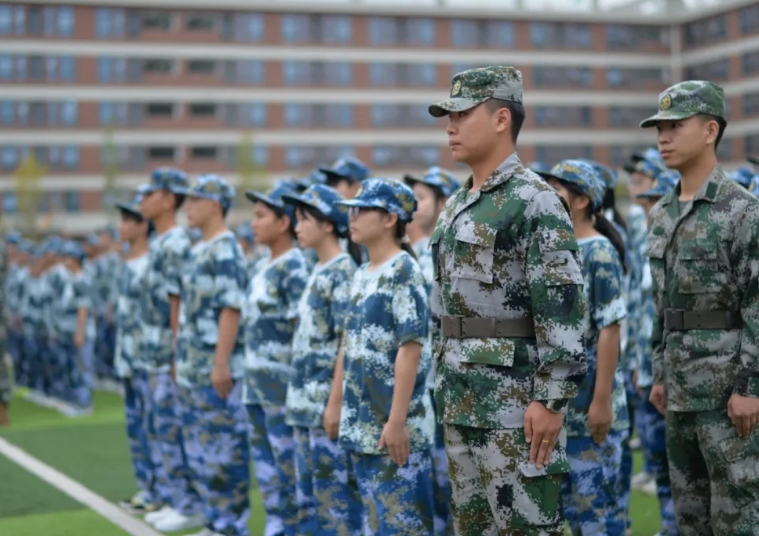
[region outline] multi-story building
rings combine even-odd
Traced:
[[[446,145],[444,122],[428,116],[427,104],[446,95],[452,74],[474,66],[501,63],[517,65],[524,75],[527,120],[520,138],[521,159],[553,162],[566,157],[590,157],[609,164],[621,164],[633,150],[655,143],[653,132],[638,129],[638,121],[655,110],[658,91],[684,78],[708,79],[723,85],[729,98],[730,123],[719,151],[723,162],[740,163],[747,154],[759,154],[759,2],[721,0],[693,6],[693,0],[644,0],[608,7],[608,0],[423,0],[401,3],[379,0],[316,2],[248,0],[88,0],[35,2],[0,2],[0,187],[5,215],[17,209],[15,170],[30,151],[46,166],[40,211],[56,211],[62,224],[76,231],[103,222],[104,174],[115,172],[119,189],[134,188],[154,166],[173,165],[192,173],[214,172],[238,181],[240,155],[245,153],[271,176],[297,175],[346,153],[360,157],[380,175],[395,176],[437,164],[455,168]]]

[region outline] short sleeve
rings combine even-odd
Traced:
[[[211,306],[216,309],[234,309],[241,310],[243,306],[247,284],[247,273],[245,260],[241,252],[235,248],[236,244],[226,241],[218,244],[213,256],[214,269],[213,288],[211,294]]]
[[[429,307],[424,278],[419,267],[411,258],[403,257],[399,263],[392,290],[392,311],[397,339],[399,346],[411,341],[415,341],[424,344],[429,330]]]
[[[623,268],[618,253],[608,241],[595,241],[597,245],[593,250],[588,260],[590,265],[588,272],[592,278],[590,297],[591,301],[590,305],[594,320],[599,330],[621,321],[626,315],[626,305],[622,293]]]
[[[349,311],[350,298],[352,283],[352,274],[344,270],[340,270],[339,272],[335,272],[335,279],[332,292],[331,311],[334,328],[335,332],[338,337],[342,336]]]
[[[182,233],[176,232],[166,241],[166,246],[162,251],[164,258],[162,264],[163,269],[161,275],[164,290],[167,296],[177,296],[181,295],[182,281],[182,273],[184,265],[187,259],[187,255],[190,245],[183,230]]]
[[[88,309],[92,308],[92,301],[90,292],[85,278],[78,278],[74,284],[75,303],[78,310],[83,308]]]

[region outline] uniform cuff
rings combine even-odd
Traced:
[[[741,396],[748,397],[759,398],[759,377],[749,377],[741,374],[736,381],[733,393]]]
[[[533,400],[573,399],[577,394],[577,385],[571,381],[553,379],[548,376],[542,375],[533,377]]]

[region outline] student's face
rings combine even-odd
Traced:
[[[69,256],[66,256],[63,261],[64,266],[70,271],[73,272],[77,270],[79,266],[79,265],[78,261],[74,258]]]
[[[414,194],[418,204],[417,209],[413,216],[413,220],[419,227],[423,229],[425,233],[429,233],[435,225],[438,214],[438,202],[433,189],[426,185],[418,182],[413,185]]]
[[[455,161],[470,165],[482,160],[492,153],[501,138],[500,134],[508,128],[511,120],[510,112],[506,109],[501,109],[491,115],[485,105],[480,105],[462,112],[450,113],[447,131],[452,156]]]
[[[548,182],[564,200],[570,208],[570,212],[573,222],[580,221],[585,217],[589,200],[588,196],[581,195],[575,196],[564,187],[561,182],[555,179],[549,179]]]
[[[658,148],[665,163],[668,168],[677,170],[697,158],[706,150],[713,151],[713,144],[719,132],[719,125],[714,121],[705,121],[701,117],[695,116],[688,119],[679,121],[658,121],[656,128],[658,132]]]
[[[653,184],[653,179],[643,173],[631,173],[630,182],[628,188],[628,193],[632,202],[639,203],[638,195],[650,189]]]
[[[138,224],[136,220],[133,218],[122,216],[119,223],[118,229],[119,235],[123,241],[129,242],[137,238],[137,231],[138,227],[143,227],[141,226],[145,224]]]
[[[320,222],[307,213],[300,211],[296,211],[296,218],[297,222],[295,231],[300,248],[315,248],[321,244],[332,232],[333,226],[325,222]]]
[[[268,246],[280,238],[282,234],[288,232],[290,221],[288,216],[279,217],[267,204],[259,201],[254,204],[254,217],[251,223],[255,238],[256,243]]]
[[[191,227],[203,228],[213,216],[214,212],[217,208],[218,203],[211,200],[192,197],[188,197],[186,200],[186,211],[188,223]]]
[[[397,216],[378,209],[351,207],[350,214],[350,228],[351,240],[357,244],[366,245],[374,242],[385,234],[389,229],[393,229],[397,220]]]
[[[171,209],[171,202],[170,193],[164,190],[159,190],[144,194],[141,203],[141,210],[144,217],[148,220],[153,220],[161,214]]]

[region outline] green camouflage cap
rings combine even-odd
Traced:
[[[670,87],[659,95],[659,113],[639,123],[641,128],[647,128],[654,127],[659,121],[687,119],[696,115],[703,114],[712,115],[727,122],[725,98],[723,88],[711,82],[694,80],[682,82]]]
[[[492,98],[515,102],[522,103],[522,73],[513,66],[490,66],[468,70],[457,74],[452,78],[450,98],[434,104],[429,107],[429,113],[435,117],[443,117],[452,112],[464,111],[474,107]]]

